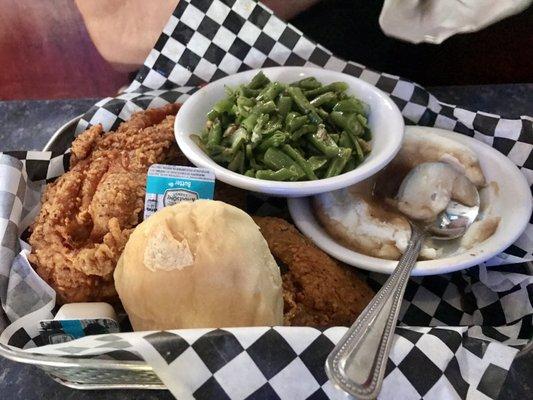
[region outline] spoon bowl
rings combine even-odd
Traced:
[[[466,231],[476,219],[479,213],[480,199],[476,188],[477,200],[475,206],[467,206],[454,200],[451,200],[445,210],[439,214],[436,220],[425,228],[426,231],[431,234],[431,239],[444,240],[450,240],[458,238],[464,235]]]

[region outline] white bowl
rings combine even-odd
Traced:
[[[417,130],[430,131],[454,140],[469,147],[477,154],[481,167],[488,182],[495,181],[499,187],[499,194],[496,200],[495,209],[501,217],[500,223],[495,233],[485,241],[464,252],[457,252],[451,247],[450,252],[442,258],[434,260],[418,261],[411,275],[418,276],[447,273],[471,267],[479,264],[499,254],[518,239],[527,226],[532,210],[532,199],[528,184],[524,176],[514,164],[505,156],[491,147],[477,140],[461,134],[434,128],[407,126],[406,130]],[[333,257],[346,263],[366,270],[389,274],[395,269],[397,262],[369,256],[354,251],[338,243],[323,229],[314,216],[308,197],[300,199],[289,199],[288,204],[290,213],[297,227],[320,248]]]
[[[345,81],[349,86],[348,92],[370,105],[369,126],[372,132],[372,151],[361,165],[349,172],[335,177],[313,181],[291,182],[280,182],[256,179],[233,172],[217,164],[194,143],[190,136],[202,132],[206,119],[206,115],[216,102],[225,96],[224,86],[232,87],[248,83],[259,70],[251,70],[226,77],[209,84],[200,89],[187,100],[180,109],[175,119],[175,132],[177,143],[184,154],[196,166],[213,169],[217,179],[234,186],[252,191],[279,196],[294,197],[310,195],[342,188],[363,180],[386,166],[399,150],[403,137],[404,123],[399,109],[387,95],[375,87],[361,80],[342,73],[321,69],[305,67],[275,67],[261,69],[269,79],[286,83],[290,83],[312,75],[325,84],[337,81]]]

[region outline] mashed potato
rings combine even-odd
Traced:
[[[498,226],[500,218],[491,205],[498,192],[497,184],[493,182],[485,186],[485,179],[477,158],[474,152],[466,146],[431,132],[407,131],[400,151],[394,160],[379,174],[365,181],[351,187],[318,195],[313,198],[313,207],[318,220],[331,236],[346,246],[366,255],[387,259],[399,259],[404,252],[411,235],[410,224],[402,212],[414,219],[425,220],[432,220],[446,207],[451,198],[467,205],[474,205],[477,198],[470,182],[479,189],[480,205],[480,213],[477,220],[466,232],[455,247],[459,251],[464,251],[485,240],[493,234]],[[419,255],[423,259],[433,259],[441,257],[443,253],[438,241],[426,240]]]

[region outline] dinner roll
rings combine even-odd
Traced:
[[[279,269],[259,229],[250,216],[238,208],[219,201],[200,200],[193,202],[182,202],[158,211],[138,226],[131,235],[114,273],[116,289],[135,331],[166,329],[281,325],[283,320],[282,282]]]

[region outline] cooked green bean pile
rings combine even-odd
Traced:
[[[280,181],[313,180],[332,177],[356,168],[370,151],[371,132],[368,127],[364,103],[345,93],[348,87],[343,81],[323,85],[312,76],[288,85],[270,80],[260,71],[248,85],[242,85],[234,89],[226,87],[227,96],[215,104],[208,114],[205,128],[201,136],[192,136],[196,143],[217,163],[235,172],[260,179]]]

